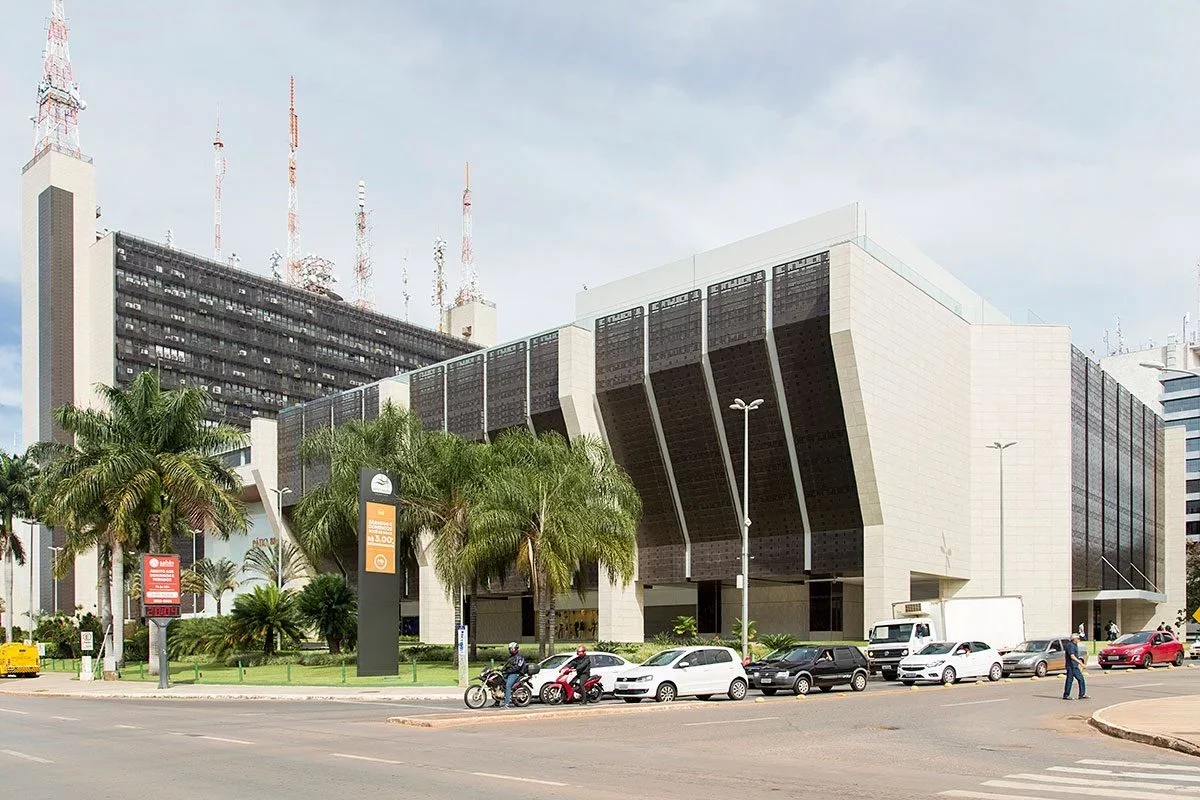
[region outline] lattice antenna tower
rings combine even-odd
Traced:
[[[434,265],[434,284],[433,305],[435,309],[437,324],[438,333],[444,333],[444,318],[446,309],[445,296],[445,262],[447,242],[439,236],[435,238],[433,251]]]
[[[48,149],[52,149],[82,158],[78,122],[79,112],[87,108],[80,96],[79,84],[74,81],[69,49],[64,0],[53,0],[51,17],[49,21],[46,44],[43,54],[43,75],[37,87],[37,114],[31,118],[35,124],[34,155]]]
[[[214,207],[214,260],[219,262],[222,258],[222,185],[226,170],[226,162],[220,128],[219,108],[216,119],[216,129],[213,143],[215,162]]]
[[[472,234],[472,198],[469,175],[469,161],[465,169],[465,180],[462,201],[461,285],[456,297],[456,303],[460,305],[471,301],[483,299],[478,289],[478,277],[474,262]]]
[[[366,208],[366,190],[365,181],[360,180],[358,187],[358,198],[356,215],[355,262],[354,275],[356,294],[356,303],[360,308],[369,309],[374,308],[374,303],[371,282],[373,271],[371,256],[370,228]]]
[[[297,173],[297,153],[299,145],[298,124],[298,117],[295,111],[295,81],[293,75],[290,80],[289,107],[289,120],[290,140],[288,166],[289,189],[288,194],[288,238],[286,259],[287,273],[287,283],[294,285],[300,284],[300,265],[301,257],[298,212]]]
[[[406,322],[410,321],[410,317],[409,308],[411,296],[408,285],[407,252],[403,255],[402,264],[402,295],[404,302],[404,318]]]

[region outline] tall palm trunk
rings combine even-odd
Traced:
[[[125,598],[124,557],[123,548],[114,540],[110,545],[111,579],[109,583],[110,601],[112,612],[112,640],[111,649],[105,652],[111,653],[118,667],[123,664],[124,626],[125,612]]]
[[[104,639],[103,649],[105,653],[112,653],[113,643],[112,637],[113,609],[111,589],[112,577],[112,567],[111,558],[105,547],[101,546],[98,553],[99,568],[98,585],[98,592],[101,609],[101,623]]]
[[[549,609],[547,623],[547,635],[548,643],[547,645],[548,655],[553,655],[554,651],[556,634],[556,616],[557,612],[556,601],[556,597],[551,593],[548,603]]]
[[[3,564],[4,578],[5,626],[5,642],[11,642],[13,635],[13,622],[15,614],[13,589],[14,577],[14,562],[11,550],[6,548],[4,554]],[[4,530],[0,535],[6,537],[10,535]]]
[[[469,621],[468,625],[469,645],[469,661],[478,661],[478,652],[477,643],[478,635],[477,631],[478,625],[478,582],[473,580],[472,588],[469,598]]]

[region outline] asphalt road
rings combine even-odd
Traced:
[[[943,796],[1001,800],[1016,798],[1116,797],[1143,800],[1184,785],[1200,791],[1200,760],[1109,738],[1085,725],[1094,708],[1137,698],[1200,694],[1200,670],[1159,670],[1109,673],[1088,682],[1093,701],[1061,701],[1061,679],[909,689],[874,681],[864,694],[816,694],[802,700],[781,696],[755,701],[680,702],[667,709],[648,704],[606,716],[579,709],[566,717],[537,719],[521,712],[482,710],[495,721],[469,727],[427,729],[385,724],[386,717],[466,711],[457,703],[154,701],[86,700],[0,696],[0,796],[16,798],[66,797],[121,798],[162,795],[175,800],[378,796],[381,791],[407,798],[683,798],[731,797],[910,798]]]

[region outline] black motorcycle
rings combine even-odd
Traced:
[[[496,668],[485,668],[475,680],[479,681],[468,688],[464,694],[464,702],[468,708],[479,709],[486,705],[489,698],[497,703],[503,703],[505,692],[505,676]],[[541,668],[536,664],[529,664],[512,689],[512,702],[515,706],[522,707],[528,706],[532,700],[532,692],[530,682],[530,675],[535,674]]]

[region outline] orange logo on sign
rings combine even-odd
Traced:
[[[396,548],[396,512],[394,506],[378,503],[366,502],[365,536],[365,570],[368,572],[390,574],[396,574],[395,554]]]

